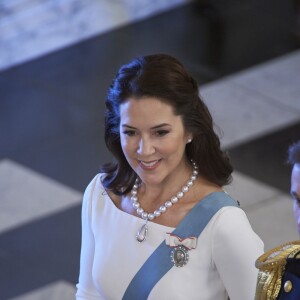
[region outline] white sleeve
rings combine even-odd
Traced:
[[[95,246],[94,237],[91,224],[92,216],[92,200],[95,193],[94,193],[97,180],[101,180],[98,174],[90,183],[86,189],[83,197],[82,208],[82,238],[81,247],[80,266],[79,283],[75,286],[77,287],[76,300],[92,300],[101,299],[94,285],[92,276],[92,272],[94,257]]]
[[[213,234],[213,258],[221,278],[231,300],[253,300],[255,296],[255,293],[258,271],[255,266],[255,262],[258,257],[263,254],[263,250],[264,246],[262,241],[253,230],[246,215],[242,209],[235,207],[225,207],[216,221]]]

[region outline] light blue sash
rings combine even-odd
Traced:
[[[155,284],[174,266],[170,259],[171,248],[165,244],[164,240],[152,254],[136,274],[130,283],[125,292],[122,300],[146,300]],[[189,212],[172,233],[182,238],[190,236],[199,236],[204,228],[216,212],[225,206],[238,206],[238,203],[225,193],[223,192],[215,192],[210,194],[203,199]]]

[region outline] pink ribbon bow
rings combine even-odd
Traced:
[[[170,246],[171,247],[176,247],[180,245],[181,245],[187,248],[188,250],[195,249],[197,245],[197,239],[198,238],[194,237],[181,238],[171,233],[167,233],[166,236],[166,245]]]

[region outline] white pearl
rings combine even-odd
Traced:
[[[151,220],[153,220],[155,217],[154,213],[149,213],[148,215],[148,219]]]
[[[142,216],[143,219],[147,219],[148,217],[148,213],[147,212],[143,212],[141,216]]]
[[[144,211],[144,209],[143,208],[139,208],[136,210],[138,215],[141,215]]]
[[[191,179],[193,181],[195,181],[197,177],[195,175],[191,176],[190,180]]]
[[[177,194],[177,198],[179,198],[179,199],[183,197],[183,192],[178,192]]]
[[[164,206],[160,206],[159,211],[162,213],[166,211],[167,210],[166,206],[162,205]]]
[[[133,190],[137,190],[138,188],[138,184],[134,184],[133,186]]]
[[[133,202],[139,201],[138,200],[137,196],[132,196],[131,199]]]
[[[138,202],[134,202],[133,204],[133,208],[136,209],[138,209],[140,207],[140,203]]]
[[[161,214],[162,213],[158,210],[155,210],[154,213],[155,217],[159,217]]]
[[[165,201],[165,206],[167,207],[171,207],[173,205],[171,201],[167,201],[166,203]]]
[[[187,186],[190,187],[193,185],[193,180],[192,182],[191,180],[187,182]]]
[[[171,202],[174,204],[178,202],[178,198],[174,196],[174,197],[171,198]]]
[[[192,174],[194,175],[198,175],[198,171],[197,170],[193,170]]]
[[[136,190],[132,190],[131,193],[132,196],[136,196],[137,195],[137,191]]]
[[[188,192],[189,189],[188,186],[183,186],[182,191],[184,193]]]

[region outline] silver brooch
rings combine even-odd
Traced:
[[[172,248],[171,255],[171,260],[175,267],[182,267],[186,265],[189,259],[189,251],[193,249],[196,249],[197,245],[197,238],[192,236],[182,238],[176,235],[171,233],[167,233],[166,236],[166,245],[170,246]]]
[[[188,249],[184,246],[181,245],[176,247],[171,251],[171,260],[175,267],[182,267],[186,265],[189,259],[189,256]]]

